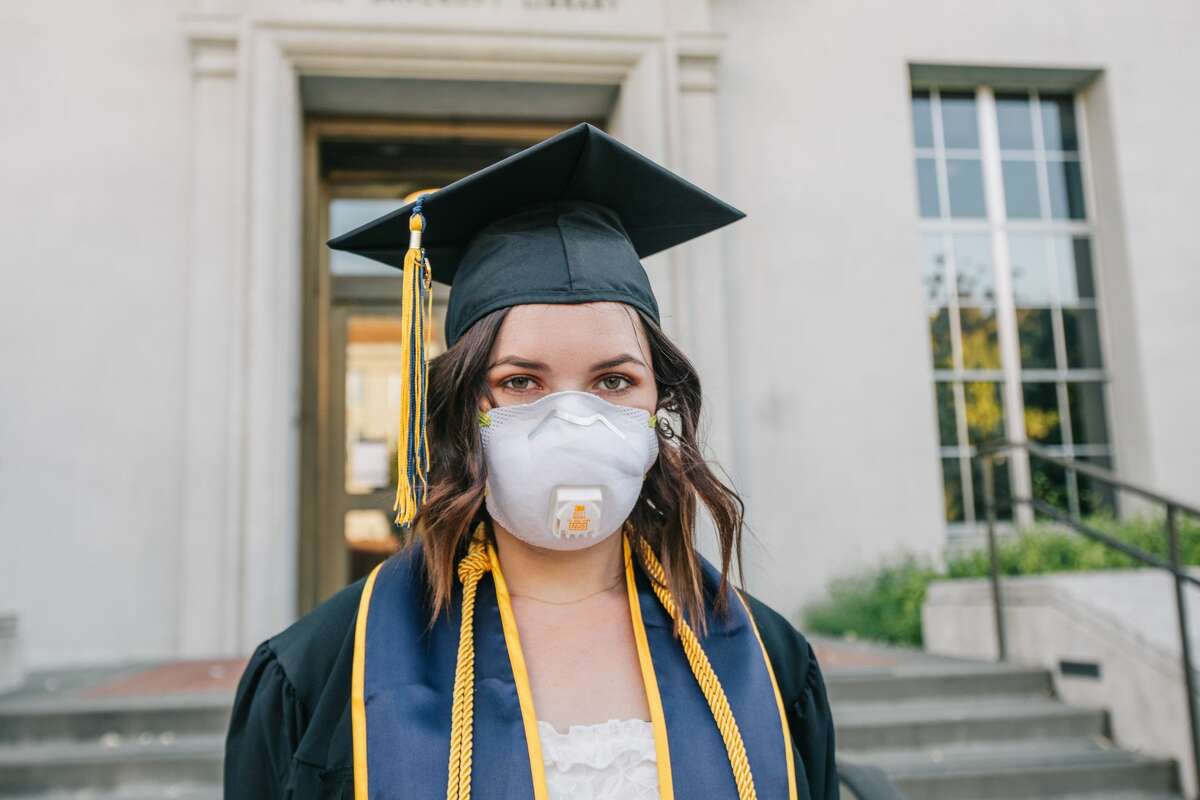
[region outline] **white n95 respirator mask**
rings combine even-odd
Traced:
[[[528,404],[499,407],[480,415],[481,436],[487,471],[486,508],[494,520],[518,538],[538,547],[561,550],[583,549],[618,531],[633,509],[640,494],[645,474],[657,460],[658,448],[654,417],[645,410],[617,405],[587,392],[567,391],[550,394]]]

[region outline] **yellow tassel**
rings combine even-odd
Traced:
[[[396,524],[407,525],[412,522],[427,490],[427,473],[429,464],[426,425],[427,334],[430,321],[432,292],[430,267],[420,243],[425,223],[421,210],[422,203],[419,198],[410,218],[410,244],[403,263],[401,302],[401,390],[397,448],[398,481],[394,506]]]

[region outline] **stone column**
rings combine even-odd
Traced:
[[[180,656],[210,656],[236,652],[240,622],[240,574],[241,392],[237,376],[244,315],[243,290],[238,254],[241,239],[238,222],[239,45],[236,28],[221,21],[193,19],[187,22],[191,53],[192,97],[192,174],[188,285],[187,330],[184,371],[186,385],[183,418],[184,463],[181,518],[177,521],[180,546],[177,647]]]

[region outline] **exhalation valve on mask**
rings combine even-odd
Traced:
[[[603,510],[603,490],[599,487],[556,487],[552,501],[550,525],[553,534],[560,539],[590,539],[596,537]]]
[[[481,438],[488,475],[485,505],[494,520],[515,536],[535,546],[561,550],[583,549],[618,531],[632,511],[640,495],[644,476],[658,457],[658,443],[652,415],[644,410],[614,404],[588,392],[565,391],[547,395],[532,403],[496,408],[481,416]]]

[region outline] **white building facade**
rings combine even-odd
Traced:
[[[388,344],[386,279],[360,265],[331,263],[319,241],[348,219],[395,203],[412,182],[451,179],[471,164],[586,118],[747,212],[746,221],[647,262],[669,329],[701,369],[708,406],[710,448],[748,502],[747,587],[792,617],[835,576],[907,551],[934,559],[982,514],[969,454],[980,441],[1029,438],[1197,503],[1200,494],[1200,240],[1193,231],[1200,214],[1199,6],[1188,0],[981,3],[711,0],[125,0],[118,4],[23,3],[0,8],[0,168],[6,249],[0,276],[0,610],[16,612],[29,665],[246,653],[353,572],[351,519],[366,520],[373,453],[386,455],[386,434],[355,420],[371,394],[370,343]],[[1016,464],[1004,477],[1018,489],[1048,488],[1085,513],[1112,502],[1102,491]],[[423,167],[403,178],[388,170],[408,153]]]

